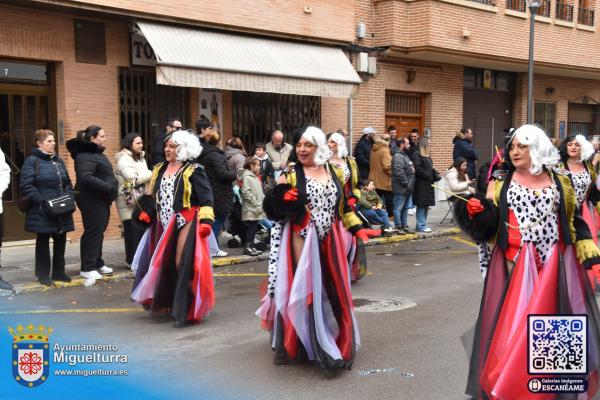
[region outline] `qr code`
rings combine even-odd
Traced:
[[[547,373],[558,374],[587,374],[587,315],[528,315],[528,348],[529,374],[543,374]]]

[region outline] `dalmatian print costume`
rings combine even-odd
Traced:
[[[525,187],[513,180],[510,184],[507,195],[508,204],[514,213],[520,227],[521,243],[529,242],[533,243],[540,257],[542,263],[545,263],[549,256],[553,245],[558,242],[559,238],[558,220],[557,213],[560,200],[558,189],[554,184],[547,188],[539,190]],[[513,230],[509,228],[509,236]]]
[[[579,206],[580,208],[585,201],[587,196],[588,191],[592,183],[590,175],[587,170],[577,173],[571,173],[572,180],[574,188],[576,193],[578,207]]]
[[[174,212],[173,207],[176,179],[179,173],[168,176],[165,173],[162,177],[158,194],[159,215],[163,228],[166,228]],[[186,223],[185,219],[178,213],[176,216],[177,222],[177,226],[180,230]]]
[[[337,199],[337,189],[333,179],[329,179],[326,183],[322,183],[316,180],[307,177],[306,182],[307,197],[309,202],[310,216],[310,222],[316,229],[319,240],[323,240],[333,225],[336,215],[335,210]],[[277,268],[277,261],[279,257],[280,246],[283,228],[285,223],[275,222],[271,231],[271,247],[269,257],[269,265],[268,269],[269,277],[268,294],[273,296],[275,287]],[[306,238],[308,231],[307,227],[298,232],[302,238]]]

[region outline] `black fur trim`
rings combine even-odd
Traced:
[[[137,223],[144,227],[147,227],[151,225],[156,217],[156,213],[155,202],[153,196],[149,195],[143,195],[137,199],[137,203],[132,214],[132,220]],[[151,219],[149,223],[147,223],[139,219],[139,216],[142,211],[145,211]]]
[[[472,219],[468,217],[466,202],[458,199],[454,202],[453,211],[455,220],[461,229],[473,239],[478,242],[486,242],[494,238],[498,231],[499,215],[498,208],[493,205],[493,203],[488,200],[482,195],[477,194],[469,197],[474,197],[479,199],[486,210],[477,215]]]
[[[299,193],[298,200],[291,202],[284,202],[283,197],[287,191],[292,189],[292,185],[285,183],[287,184],[278,184],[266,193],[263,203],[263,209],[269,219],[276,221],[280,221],[296,217],[303,213],[305,211],[304,207],[305,201]]]

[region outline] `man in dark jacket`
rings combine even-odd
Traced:
[[[374,136],[376,132],[372,127],[368,127],[363,129],[363,135],[359,140],[355,148],[355,153],[354,153],[359,170],[360,180],[368,179],[370,170],[369,163],[370,165],[370,157],[372,145],[374,140]]]
[[[409,144],[409,138],[404,138],[399,141],[398,149],[392,158],[392,188],[394,209],[393,209],[395,228],[406,233],[411,233],[408,227],[407,221],[409,201],[414,187],[415,179],[415,171],[412,162],[405,151]]]
[[[227,217],[233,211],[233,189],[232,184],[237,178],[236,172],[228,169],[226,159],[223,151],[215,145],[219,142],[219,135],[214,131],[206,135],[202,151],[197,161],[204,166],[205,173],[208,177],[211,187],[213,195],[215,220],[212,226],[214,235],[218,239],[219,235]],[[223,256],[228,254],[226,252],[219,250],[216,256]]]
[[[410,133],[408,138],[409,140],[409,145],[407,149],[405,150],[408,156],[410,157],[414,152],[418,150],[418,148],[419,132],[417,128],[413,128]]]
[[[182,125],[181,121],[177,118],[169,118],[167,121],[166,126],[164,131],[161,131],[155,136],[151,151],[151,160],[150,170],[155,165],[165,161],[164,150],[164,141],[166,136],[177,130],[182,130]]]
[[[478,154],[474,147],[472,143],[473,135],[473,131],[469,128],[462,128],[461,132],[465,138],[454,138],[453,158],[453,162],[460,158],[464,158],[467,162],[467,173],[470,179],[476,179],[475,166],[475,162],[478,158]]]

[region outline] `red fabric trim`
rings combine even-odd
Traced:
[[[188,313],[188,319],[198,321],[205,317],[210,312],[214,306],[215,302],[214,284],[210,258],[210,252],[208,238],[201,236],[199,230],[200,225],[198,222],[194,233],[195,237],[194,260],[194,276],[191,285],[193,296],[192,304]],[[196,307],[196,302],[200,295],[201,302],[199,307]]]
[[[298,339],[294,328],[290,319],[288,317],[288,321],[284,321],[284,347],[286,351],[289,358],[294,359],[297,357],[298,349]],[[292,256],[292,231],[290,230],[289,244],[290,244],[286,250],[288,253],[288,280],[290,287],[288,290],[288,293],[291,288],[291,284],[293,281],[295,270],[293,265]]]
[[[505,251],[505,256],[507,260],[514,260],[518,253],[521,248],[521,234],[519,230],[511,229],[510,227],[506,226],[508,233],[508,245]],[[509,208],[508,211],[508,223],[513,226],[518,226],[518,222],[513,210]]]

